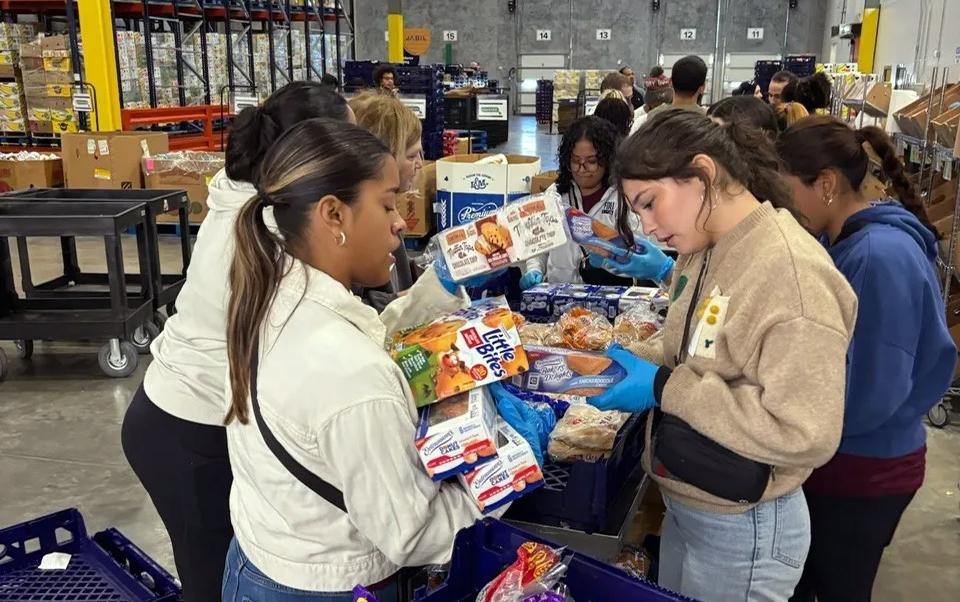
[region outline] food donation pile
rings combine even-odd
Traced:
[[[619,411],[599,411],[586,401],[627,377],[625,369],[603,353],[613,342],[626,346],[644,341],[660,329],[668,300],[658,288],[541,285],[524,293],[520,313],[514,313],[504,297],[489,298],[420,326],[395,333],[387,347],[406,379],[420,412],[415,444],[425,469],[433,480],[457,479],[483,512],[490,512],[543,485],[542,468],[530,443],[498,412],[498,401],[489,386],[496,384],[554,427],[543,439],[551,462],[602,461],[611,455],[617,434],[630,415]],[[559,197],[543,194],[512,201],[492,214],[437,234],[428,253],[440,254],[454,282],[493,272],[570,242],[570,218],[582,222],[583,215],[563,210]]]

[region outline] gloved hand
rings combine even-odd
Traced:
[[[651,409],[657,405],[654,394],[654,383],[656,375],[660,367],[640,358],[617,344],[612,344],[605,355],[625,368],[627,375],[622,381],[598,395],[586,398],[588,403],[601,410],[619,410],[627,412],[641,412]]]
[[[645,241],[637,241],[635,245],[636,249],[632,251],[616,249],[612,251],[615,257],[607,258],[592,252],[588,252],[589,262],[591,266],[604,269],[616,275],[641,280],[653,280],[659,282],[663,280],[671,273],[675,261],[653,244]]]
[[[478,288],[499,277],[506,271],[506,268],[491,273],[483,274],[471,277],[459,282],[455,282],[450,273],[449,268],[442,254],[438,252],[433,263],[438,279],[443,287],[450,293],[456,295],[459,287],[462,286],[469,288]]]
[[[522,276],[519,283],[522,290],[527,290],[532,287],[542,283],[544,279],[543,273],[537,270],[531,270]]]
[[[551,409],[538,410],[505,389],[502,383],[498,382],[488,386],[488,390],[496,401],[500,416],[529,443],[540,467],[544,465],[544,454],[546,450],[550,434],[556,423],[556,416]]]

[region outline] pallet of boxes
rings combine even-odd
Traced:
[[[141,162],[145,181],[146,189],[174,189],[186,191],[189,201],[189,223],[198,224],[202,222],[208,211],[207,201],[208,187],[216,173],[224,167],[225,155],[221,153],[202,151],[176,151],[142,158]],[[179,219],[177,211],[158,216],[157,222],[176,223]]]
[[[77,122],[73,107],[73,91],[74,73],[68,36],[40,36],[37,40],[21,45],[21,66],[28,113],[30,131],[35,138],[53,138],[61,134],[77,132]]]
[[[20,53],[22,44],[29,42],[36,34],[33,24],[0,23],[0,134],[9,142],[18,143],[28,135],[27,113],[22,76],[20,66]]]

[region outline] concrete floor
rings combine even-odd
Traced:
[[[149,357],[145,355],[135,375],[121,381],[104,377],[97,366],[96,353],[100,343],[37,343],[34,360],[20,363],[12,343],[0,342],[11,361],[7,381],[0,384],[0,527],[14,524],[67,507],[79,507],[91,532],[114,525],[171,571],[173,564],[168,538],[150,501],[125,461],[120,444],[120,425],[129,400],[142,379]],[[951,426],[943,430],[929,429],[926,483],[906,513],[893,543],[885,556],[875,588],[875,602],[954,602],[960,595],[960,523],[957,518],[960,501],[960,427]],[[531,119],[524,119],[512,128],[510,145],[497,150],[544,156],[544,169],[553,168],[559,138],[537,130]],[[47,238],[31,242],[31,262],[37,282],[59,275],[59,246]],[[102,271],[105,265],[102,245],[96,240],[82,240],[79,245],[82,270]],[[161,239],[164,270],[174,273],[179,270],[179,249],[173,237]],[[136,271],[135,241],[125,240],[125,260],[128,270]]]

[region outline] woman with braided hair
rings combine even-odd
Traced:
[[[956,365],[956,349],[948,331],[935,261],[940,236],[926,215],[924,205],[907,179],[888,136],[876,126],[855,130],[829,116],[807,117],[784,131],[776,142],[799,208],[814,235],[821,236],[833,261],[856,291],[860,306],[854,333],[847,355],[846,397],[842,436],[838,452],[828,463],[815,471],[804,485],[811,516],[811,548],[793,601],[869,602],[877,569],[902,515],[923,481],[925,465],[925,433],[922,418],[948,388]],[[868,202],[861,190],[871,165],[867,146],[880,158],[881,176],[891,184],[896,197],[880,202]]]

